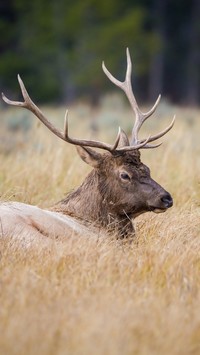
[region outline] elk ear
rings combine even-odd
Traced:
[[[77,151],[82,160],[86,163],[95,168],[99,167],[100,162],[102,159],[102,158],[101,154],[87,147],[77,146]]]
[[[120,136],[120,141],[119,139],[118,147],[123,147],[128,146],[130,145],[128,137],[126,133],[121,129]]]

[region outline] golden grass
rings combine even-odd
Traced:
[[[0,354],[41,355],[67,354],[124,355],[170,354],[177,355],[200,354],[200,348],[200,180],[199,113],[197,110],[161,107],[162,123],[159,119],[148,124],[146,129],[154,132],[157,124],[160,128],[167,124],[172,111],[177,113],[177,121],[173,132],[169,133],[163,146],[154,151],[144,151],[142,155],[143,161],[150,166],[153,177],[172,193],[174,200],[174,207],[164,214],[158,215],[148,213],[136,219],[137,241],[131,245],[122,245],[114,239],[110,240],[97,240],[81,238],[71,239],[62,245],[62,249],[55,244],[45,250],[21,250],[19,245],[1,240],[0,269]],[[17,141],[15,149],[8,154],[1,152],[0,191],[1,199],[10,199],[47,206],[60,199],[71,188],[78,185],[89,168],[79,160],[73,147],[60,142],[42,127],[34,126],[27,136],[27,141]],[[96,114],[99,118],[113,117],[122,122],[123,128],[129,129],[130,112],[108,112],[103,106]],[[77,106],[72,108],[70,125],[72,133],[81,136],[81,127],[88,127],[87,119],[83,119],[78,133],[76,129],[76,124],[84,107]],[[58,114],[61,118],[63,109],[48,110],[51,115]],[[113,123],[107,120],[107,128],[113,137],[116,131],[111,130]],[[15,115],[15,111],[10,110],[10,115]],[[9,114],[2,112],[2,116]]]

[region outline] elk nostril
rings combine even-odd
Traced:
[[[173,200],[170,194],[168,194],[168,193],[164,195],[161,199],[161,200],[165,205],[167,208],[171,207],[173,204]]]

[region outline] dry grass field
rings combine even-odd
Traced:
[[[143,134],[154,133],[168,124],[175,112],[177,117],[175,127],[164,139],[164,144],[155,150],[142,151],[142,160],[151,168],[152,176],[171,193],[174,199],[174,206],[164,214],[147,213],[135,220],[137,237],[133,245],[124,245],[114,239],[72,238],[61,245],[53,242],[45,249],[33,248],[24,250],[14,241],[0,240],[0,355],[137,355],[177,355],[200,354],[200,142],[200,111],[189,108],[172,107],[163,102],[158,110],[158,114],[146,124]],[[8,109],[1,105],[0,158],[0,192],[1,200],[15,200],[47,207],[58,201],[70,190],[81,182],[90,169],[79,158],[74,147],[60,141],[45,128],[29,113],[21,109]],[[121,100],[119,106],[115,105],[116,97],[103,100],[100,110],[93,111],[85,104],[74,105],[70,111],[70,134],[79,137],[89,136],[90,117],[96,118],[99,127],[99,137],[111,142],[114,138],[119,124],[127,131],[131,130],[132,116]],[[57,126],[61,126],[65,109],[44,107],[44,111]]]

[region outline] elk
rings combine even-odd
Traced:
[[[109,144],[95,140],[71,138],[68,132],[68,111],[66,111],[63,132],[53,126],[31,99],[19,75],[18,79],[24,102],[10,101],[3,93],[2,98],[7,104],[25,108],[30,111],[51,131],[59,138],[77,147],[77,151],[81,159],[93,168],[81,185],[75,190],[71,192],[62,200],[47,210],[34,206],[16,202],[2,202],[0,206],[0,220],[1,224],[0,233],[4,236],[23,236],[32,240],[37,237],[64,238],[72,234],[90,235],[97,234],[101,231],[106,234],[113,233],[119,238],[133,237],[135,235],[133,221],[139,215],[149,211],[157,213],[164,212],[173,205],[172,197],[167,191],[151,178],[149,168],[140,161],[140,149],[157,148],[161,143],[153,143],[167,133],[174,126],[175,116],[169,126],[161,132],[145,139],[139,139],[139,131],[144,122],[155,112],[160,100],[160,95],[152,108],[145,114],[139,108],[133,93],[131,81],[132,65],[128,47],[126,52],[127,60],[127,69],[124,83],[118,80],[108,71],[103,61],[102,67],[104,72],[110,81],[123,90],[128,99],[135,116],[132,132],[130,140],[125,132],[120,127],[114,144]],[[99,148],[106,152],[101,153],[93,148]]]

